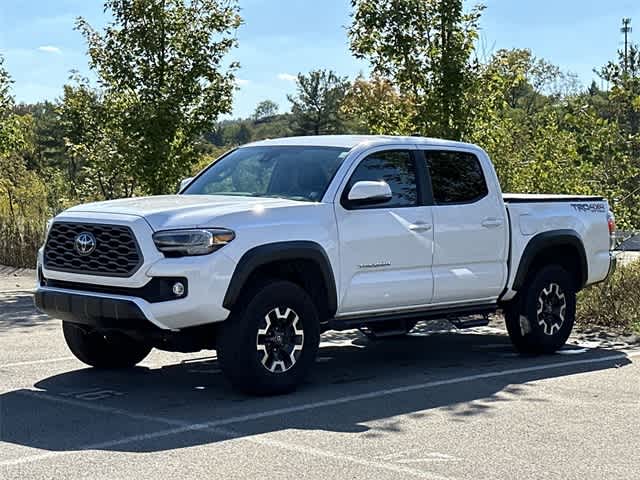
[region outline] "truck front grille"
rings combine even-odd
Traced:
[[[46,269],[60,271],[93,275],[121,277],[130,277],[139,269],[143,262],[143,258],[133,233],[129,227],[118,225],[66,222],[54,222],[48,234],[44,251],[44,265]],[[85,239],[83,244],[78,239]],[[91,239],[96,240],[92,244]]]

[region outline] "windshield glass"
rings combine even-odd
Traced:
[[[248,147],[237,149],[213,164],[187,187],[183,194],[228,195],[285,198],[307,201],[320,201],[336,171],[348,153],[348,149],[331,147],[291,146],[264,146],[262,147]]]

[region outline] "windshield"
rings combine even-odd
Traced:
[[[246,147],[235,150],[213,164],[187,187],[183,194],[208,194],[286,198],[307,201],[320,201],[336,171],[348,153],[348,149],[331,147],[291,146],[263,146],[261,147]]]

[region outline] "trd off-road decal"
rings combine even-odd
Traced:
[[[604,203],[572,203],[571,206],[577,211],[583,213],[605,213],[605,207]]]

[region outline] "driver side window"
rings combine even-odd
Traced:
[[[349,181],[345,190],[347,194],[357,181],[385,181],[389,186],[392,193],[392,199],[382,204],[357,208],[385,208],[412,207],[418,204],[417,180],[415,163],[411,151],[400,150],[375,152],[360,162]]]

